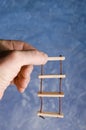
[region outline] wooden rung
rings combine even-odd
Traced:
[[[61,60],[65,60],[65,57],[61,56],[63,57],[48,57],[48,61],[56,61]]]
[[[39,79],[50,78],[65,78],[67,76],[65,75],[39,75]]]
[[[37,115],[40,116],[46,117],[44,116],[50,117],[63,118],[65,116],[61,113],[62,114],[51,112],[38,112]]]
[[[64,97],[64,93],[62,92],[41,92],[43,93],[38,92],[38,97]]]

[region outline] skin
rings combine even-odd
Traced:
[[[26,88],[30,81],[30,76],[33,70],[33,66],[35,65],[39,65],[46,64],[48,58],[47,54],[46,54],[42,52],[37,50],[37,49],[26,43],[21,41],[9,40],[0,40],[0,98],[1,100],[3,96],[5,91],[10,84],[12,84],[16,85],[17,88],[19,92],[24,92]]]

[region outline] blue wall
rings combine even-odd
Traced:
[[[66,74],[66,78],[63,82],[63,91],[65,92],[65,96],[63,99],[63,112],[65,116],[63,119],[46,118],[45,120],[40,119],[36,114],[39,108],[40,103],[37,94],[39,87],[39,81],[37,77],[40,71],[40,67],[35,67],[34,72],[33,70],[31,81],[26,91],[22,94],[19,93],[14,86],[9,86],[3,98],[0,102],[0,130],[36,130],[34,129],[41,130],[80,130],[86,130],[86,87],[85,83],[86,71],[86,0],[42,0],[44,1],[38,0],[0,0],[0,39],[11,39],[22,40],[27,42],[31,44],[40,50],[44,51],[50,56],[57,56],[60,54],[65,55],[66,59],[63,64],[64,70],[63,70]],[[49,109],[50,107],[54,110],[56,110],[57,100],[50,99],[45,101],[45,109]],[[51,91],[56,89],[58,82],[56,81],[47,81],[49,80],[43,82],[46,89],[48,89],[47,86],[51,87]],[[52,62],[50,68],[46,63],[46,71],[47,73],[51,71],[51,73],[56,72],[57,70]]]

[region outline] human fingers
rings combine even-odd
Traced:
[[[28,84],[30,81],[30,75],[33,69],[33,65],[38,65],[45,64],[47,61],[47,57],[48,57],[45,53],[37,51],[17,51],[19,57],[18,58],[21,67],[22,66],[23,66],[20,71],[16,78],[14,79],[14,83],[17,87],[17,89],[21,92],[23,92],[26,88]]]
[[[38,50],[35,48],[31,45],[25,42],[17,40],[0,40],[0,51],[14,50],[20,50],[18,51],[23,50]]]
[[[48,58],[46,57],[48,57],[45,53],[41,52],[40,52],[36,50],[37,51],[13,51],[9,53],[10,54],[6,56],[8,57],[5,57],[1,60],[0,58],[0,99],[1,99],[4,93],[11,81],[13,81],[14,78],[17,77],[18,73],[19,73],[22,66],[29,65],[39,65],[44,64],[46,63]],[[25,81],[27,80],[20,80],[20,82],[22,81],[22,84],[27,82]]]
[[[48,60],[48,55],[40,51],[34,50],[36,51],[17,51],[17,53],[19,56],[20,65],[22,66],[27,65],[41,65],[46,64],[46,63]]]
[[[21,41],[13,40],[11,41],[13,46],[13,50],[29,50],[27,51],[33,50],[37,50],[37,49],[28,43]]]
[[[24,91],[29,83],[30,81],[30,76],[33,70],[33,65],[26,65],[28,66],[23,66],[20,71],[18,75],[14,80],[14,84],[16,85],[18,90],[20,91],[18,92],[24,92]]]

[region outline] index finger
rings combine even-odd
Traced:
[[[29,65],[39,65],[46,64],[46,63],[48,60],[48,55],[42,52],[35,50],[36,51],[32,50],[34,51],[18,51],[14,52],[17,54],[17,57],[20,62],[19,61],[20,66]]]

